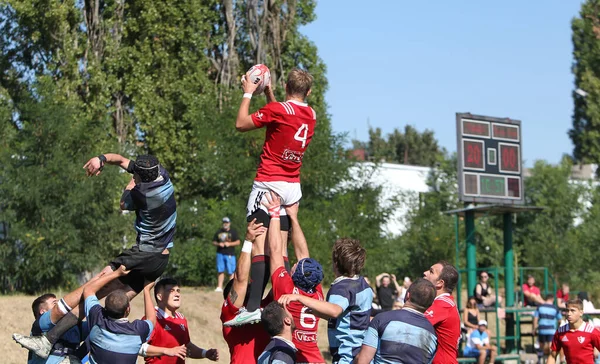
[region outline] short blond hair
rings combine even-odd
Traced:
[[[290,95],[299,96],[306,98],[310,89],[311,89],[313,81],[313,76],[306,71],[298,68],[294,68],[288,75],[286,86],[287,93]]]

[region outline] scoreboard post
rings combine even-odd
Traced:
[[[456,113],[457,133],[458,175],[459,199],[465,202],[482,202],[506,205],[518,205],[524,203],[522,171],[521,122],[517,120],[476,115],[465,113]]]

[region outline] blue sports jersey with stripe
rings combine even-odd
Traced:
[[[339,317],[330,319],[328,323],[328,334],[330,350],[333,363],[347,364],[351,363],[353,359],[359,352],[364,338],[365,332],[369,326],[371,307],[373,299],[373,291],[362,276],[357,276],[351,277],[339,276],[332,284],[327,296],[327,301],[340,306],[343,311]]]
[[[96,296],[89,296],[85,301],[85,306],[86,316],[90,330],[89,338],[90,346],[90,351],[89,360],[90,364],[104,363],[135,364],[137,360],[137,356],[142,344],[148,340],[153,329],[153,325],[151,321],[147,320],[136,320],[129,322],[126,318],[118,319],[112,319],[105,315],[103,307],[100,304]]]
[[[77,325],[71,328],[61,336],[57,345],[53,346],[53,349],[47,359],[41,358],[29,351],[28,364],[56,364],[61,362],[66,357],[59,355],[53,355],[54,349],[60,346],[65,346],[74,350],[78,347],[81,342],[86,338],[89,333],[87,322],[82,322],[81,326]],[[55,325],[51,320],[51,311],[47,311],[38,318],[34,323],[32,327],[31,334],[34,336],[38,336],[51,330]]]
[[[140,251],[151,252],[161,252],[166,248],[171,248],[173,245],[173,239],[175,232],[177,215],[174,188],[167,171],[160,165],[160,172],[159,176],[156,180],[146,183],[137,183],[130,193],[130,198],[123,200],[123,207],[127,210],[135,210],[136,214],[136,220],[134,226],[137,233],[137,241]]]
[[[385,312],[379,314],[372,320],[366,333],[363,344],[377,349],[374,359],[374,363],[397,364],[432,363],[437,347],[437,338],[433,327],[423,314],[415,310],[408,308],[402,308],[404,309]]]
[[[274,336],[258,359],[257,364],[294,364],[296,361],[296,349],[293,343],[279,336]]]
[[[542,304],[535,310],[534,317],[538,317],[538,331],[539,335],[554,335],[557,329],[557,320],[561,320],[562,316],[558,308],[551,304]]]

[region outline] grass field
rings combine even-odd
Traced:
[[[220,309],[222,302],[222,295],[206,288],[194,288],[184,287],[182,291],[182,307],[180,311],[187,317],[192,342],[204,348],[216,348],[220,351],[220,363],[229,363],[229,354],[227,346],[222,337],[220,317]],[[0,345],[0,350],[4,353],[0,363],[22,364],[27,362],[27,351],[14,342],[11,337],[13,332],[25,334],[29,333],[33,319],[31,304],[35,296],[14,295],[0,297],[0,322],[2,322]],[[325,320],[320,320],[319,329],[319,346],[325,358],[328,358],[326,330],[327,324]],[[143,298],[140,296],[133,300],[130,319],[140,318],[143,314]],[[208,362],[207,360],[199,361],[189,359],[185,362]],[[141,357],[137,363],[143,363]]]

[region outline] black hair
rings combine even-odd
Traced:
[[[151,155],[141,155],[137,157],[134,166],[134,172],[140,176],[141,181],[145,183],[154,181],[158,177],[159,173],[159,160],[155,156]]]
[[[554,294],[550,293],[549,293],[545,295],[544,298],[545,300],[554,299]]]
[[[43,303],[44,304],[49,298],[56,299],[56,296],[52,293],[47,293],[40,296],[33,301],[32,305],[32,309],[34,317],[37,319],[39,315],[40,307]]]
[[[283,321],[286,316],[284,308],[276,301],[273,301],[266,306],[263,310],[261,316],[261,320],[266,331],[271,337],[279,335],[283,332],[284,325]]]
[[[177,280],[173,278],[164,278],[159,281],[155,284],[154,291],[154,296],[157,303],[159,302],[157,294],[162,292],[161,291],[167,286],[172,286],[170,287],[179,286],[179,284]]]
[[[448,262],[443,260],[436,263],[442,265],[442,270],[439,275],[438,279],[444,281],[444,288],[446,292],[451,293],[455,288],[458,282],[458,278],[459,274],[456,268]]]
[[[432,304],[436,296],[436,291],[434,285],[429,281],[423,278],[420,278],[413,282],[407,291],[408,302],[418,311],[422,313],[429,308]]]
[[[105,306],[105,312],[108,317],[115,319],[119,319],[125,317],[126,310],[129,306],[129,299],[125,291],[121,290],[117,290],[112,292],[106,297]]]

